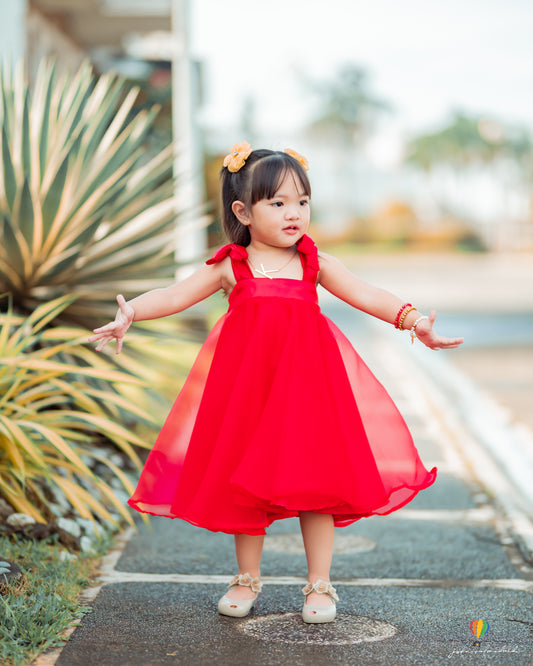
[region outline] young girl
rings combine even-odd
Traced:
[[[387,393],[333,322],[321,314],[317,301],[317,283],[354,307],[406,330],[432,349],[454,348],[464,340],[440,337],[433,329],[436,313],[424,316],[408,303],[355,277],[338,260],[318,250],[308,235],[311,188],[306,174],[307,160],[293,151],[251,150],[246,141],[233,147],[221,170],[224,229],[231,240],[190,277],[166,288],[150,291],[128,302],[118,295],[119,308],[115,321],[95,330],[91,341],[99,341],[97,351],[116,338],[118,354],[130,323],[179,313],[222,288],[229,296],[229,309],[209,334],[144,466],[136,491],[128,503],[138,511],[185,520],[210,530],[234,534],[238,571],[218,605],[219,613],[240,617],[248,614],[261,590],[260,565],[265,528],[277,519],[299,516],[308,566],[308,583],[304,588],[303,621],[313,623],[333,621],[337,595],[329,580],[335,526],[343,527],[365,516],[388,514],[404,505],[436,480],[436,468],[425,470],[406,425]]]

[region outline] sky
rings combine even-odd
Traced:
[[[257,122],[263,134],[271,135],[273,141],[301,129],[312,118],[317,102],[298,82],[298,71],[317,81],[331,78],[342,63],[356,64],[368,70],[369,91],[393,105],[395,114],[383,117],[374,141],[376,161],[394,160],[397,144],[410,134],[435,130],[444,125],[453,109],[489,116],[505,123],[525,125],[533,132],[533,2],[526,0],[271,0],[191,0],[191,43],[193,54],[203,61],[207,95],[201,118],[208,125],[236,132],[244,98],[251,94],[257,103]]]

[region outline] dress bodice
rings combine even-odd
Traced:
[[[305,235],[296,244],[303,270],[302,279],[275,278],[259,278],[254,276],[248,262],[248,253],[245,246],[234,244],[228,244],[222,247],[205,263],[210,264],[218,263],[230,255],[234,275],[237,283],[229,295],[229,301],[230,309],[252,297],[278,297],[304,300],[315,304],[319,303],[316,288],[316,283],[319,269],[317,247],[309,236]]]

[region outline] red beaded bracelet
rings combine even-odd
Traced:
[[[398,312],[394,321],[394,326],[395,328],[399,328],[399,321],[402,314],[406,307],[412,307],[412,303],[404,303]]]

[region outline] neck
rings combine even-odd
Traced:
[[[250,243],[247,247],[248,252],[253,251],[251,252],[257,255],[268,255],[273,258],[278,257],[284,258],[288,253],[293,254],[297,249],[296,243],[288,247],[282,247],[272,246],[256,240],[252,239]]]

